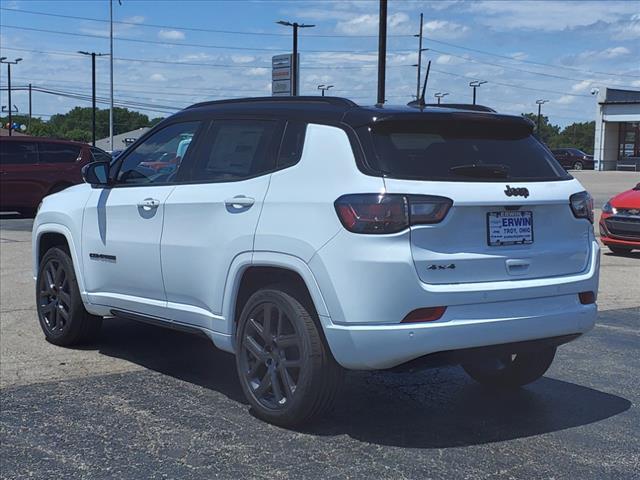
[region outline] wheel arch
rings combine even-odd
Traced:
[[[252,255],[247,255],[236,257],[228,273],[223,304],[223,315],[226,321],[226,333],[228,337],[228,345],[217,345],[222,349],[233,352],[235,348],[235,330],[242,307],[251,294],[261,287],[271,284],[285,282],[289,283],[298,288],[302,300],[315,311],[319,320],[322,333],[324,336],[324,324],[329,320],[329,314],[323,297],[318,284],[312,272],[306,263],[300,258],[286,254],[271,252],[256,252]]]
[[[71,232],[65,225],[46,223],[48,224],[39,224],[33,235],[33,275],[36,279],[39,270],[40,262],[46,251],[53,247],[60,247],[66,250],[69,254],[72,260],[75,274],[82,297],[85,295],[85,291],[80,258]]]

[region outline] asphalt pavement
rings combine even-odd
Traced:
[[[0,478],[69,478],[112,479],[170,478],[185,479],[305,478],[446,479],[471,478],[640,479],[640,387],[640,253],[617,257],[603,249],[598,323],[593,332],[561,348],[546,377],[516,392],[492,392],[472,382],[458,366],[415,373],[349,372],[333,413],[302,430],[288,430],[268,425],[253,417],[239,387],[232,356],[215,349],[207,339],[118,319],[106,319],[99,343],[80,349],[65,349],[46,343],[36,321],[30,265],[30,220],[0,216]],[[640,181],[640,175],[585,172],[577,174],[599,203]]]

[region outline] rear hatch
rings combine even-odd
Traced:
[[[472,283],[561,276],[579,273],[587,268],[590,251],[590,220],[575,217],[570,205],[569,196],[584,189],[566,173],[546,148],[532,136],[530,124],[517,118],[483,115],[468,115],[461,121],[452,117],[439,120],[383,121],[367,129],[375,155],[372,167],[380,169],[385,177],[386,192],[390,194],[432,195],[450,198],[453,204],[444,219],[436,224],[411,226],[411,249],[418,276],[423,282],[434,284]]]

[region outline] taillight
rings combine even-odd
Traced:
[[[593,199],[589,193],[585,191],[574,194],[570,196],[570,205],[573,213],[576,218],[584,218],[588,219],[592,224],[594,220],[593,203]]]
[[[453,202],[449,199],[444,197],[420,195],[386,194],[350,194],[342,196],[335,201],[335,209],[344,227],[351,232],[367,234],[386,234],[399,232],[407,228],[411,225],[438,223],[444,219]]]
[[[446,311],[446,306],[439,306],[437,307],[422,308],[414,310],[407,315],[400,323],[414,323],[435,321],[440,319]]]

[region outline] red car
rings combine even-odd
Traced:
[[[80,171],[84,165],[95,160],[111,161],[111,156],[103,151],[83,143],[45,138],[21,136],[0,137],[0,211],[16,211],[25,216],[33,216],[43,198],[48,195],[62,190],[72,185],[84,182]]]
[[[640,249],[640,182],[632,189],[621,193],[610,199],[603,207],[599,225],[601,241],[614,253],[628,253],[634,249]]]

